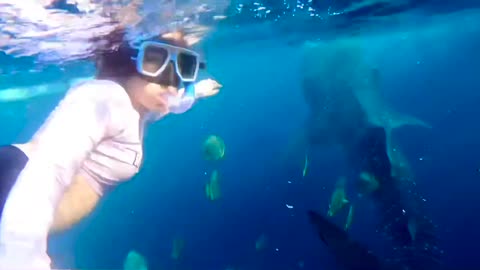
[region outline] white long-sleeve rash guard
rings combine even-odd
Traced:
[[[85,177],[99,194],[103,193],[104,189],[130,178],[136,174],[142,161],[142,142],[145,121],[133,107],[127,93],[119,84],[105,80],[94,80],[82,84],[71,89],[32,139],[34,143],[34,150],[27,152],[29,160],[11,191],[5,205],[0,225],[0,269],[26,269],[37,270],[50,269],[50,260],[46,252],[48,232],[53,220],[54,212],[65,188],[70,185],[74,175],[79,174]],[[189,109],[195,101],[194,95],[185,95],[170,97],[170,112],[181,113]],[[165,115],[156,115],[156,120]]]

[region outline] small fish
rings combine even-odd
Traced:
[[[205,189],[206,195],[208,199],[213,201],[219,199],[221,196],[220,179],[219,174],[217,170],[214,170],[211,175],[209,183],[205,184]]]
[[[172,249],[171,258],[175,260],[181,259],[180,258],[181,256],[184,248],[185,242],[183,239],[179,238],[175,238],[173,241],[172,245]]]
[[[367,172],[361,172],[359,176],[359,189],[361,193],[366,194],[373,192],[379,188],[379,182],[374,175],[371,174]]]
[[[205,159],[215,161],[223,159],[225,155],[225,144],[222,138],[218,136],[212,135],[211,135],[204,141],[203,146],[203,154]]]
[[[259,251],[264,250],[267,246],[267,237],[263,232],[256,241],[255,243],[255,247],[257,251]]]
[[[305,153],[305,158],[303,172],[303,177],[305,177],[307,173],[308,167],[308,153]]]
[[[352,205],[350,205],[349,211],[346,219],[345,230],[348,230],[350,228],[353,221],[354,206]]]
[[[128,254],[124,262],[123,270],[148,270],[148,267],[147,262],[144,256],[133,250],[128,253]]]
[[[408,228],[409,233],[413,242],[414,241],[416,240],[417,227],[416,220],[413,218],[409,218],[407,226]]]
[[[205,191],[206,195],[209,200],[212,200],[211,196],[210,185],[211,184],[207,183],[205,185]]]
[[[328,216],[333,216],[337,214],[345,205],[349,203],[348,199],[346,197],[345,187],[346,179],[345,177],[341,177],[336,183],[336,187],[333,193],[332,193],[330,205],[329,204]]]

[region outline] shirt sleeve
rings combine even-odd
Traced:
[[[178,90],[179,94],[175,96],[170,96],[168,100],[169,108],[169,112],[176,114],[181,114],[187,111],[192,107],[195,102],[196,98],[195,92],[195,88],[194,84],[191,84],[184,89]]]
[[[35,150],[31,154],[25,167],[20,174],[7,199],[0,224],[0,268],[12,265],[4,262],[15,259],[14,266],[28,268],[33,266],[25,263],[36,261],[43,265],[49,261],[46,251],[48,231],[53,221],[54,212],[64,190],[71,182],[74,174],[92,150],[109,132],[108,127],[111,116],[108,100],[102,91],[109,92],[109,89],[105,89],[93,83],[85,83],[70,90],[54,111],[50,115],[44,124],[34,136]]]

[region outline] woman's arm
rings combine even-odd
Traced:
[[[192,107],[196,100],[207,97],[212,96],[217,94],[222,86],[214,80],[210,79],[205,79],[190,85],[185,89],[183,88],[179,90],[177,96],[173,96],[169,98],[169,111],[176,114],[180,114],[185,112]]]
[[[66,190],[61,198],[55,211],[54,218],[50,229],[50,233],[60,232],[70,228],[92,212],[100,199],[100,195],[95,191],[85,178],[84,176],[77,174],[73,179],[72,183]]]
[[[190,84],[187,88],[183,88],[178,90],[178,92],[176,96],[170,96],[168,100],[169,108],[169,112],[176,114],[181,114],[185,112],[191,108],[195,102],[196,98],[195,91],[195,86],[194,84]]]
[[[34,137],[35,151],[30,154],[28,163],[20,174],[7,199],[0,224],[0,269],[20,267],[27,269],[49,269],[49,260],[46,254],[47,236],[54,217],[54,212],[61,197],[65,190],[71,183],[73,176],[94,147],[109,133],[108,127],[111,119],[109,101],[115,98],[115,91],[123,91],[123,89],[111,89],[120,86],[97,81],[82,84],[69,91],[64,99],[49,117]]]

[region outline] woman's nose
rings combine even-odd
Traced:
[[[171,86],[178,86],[180,80],[177,74],[174,62],[172,61],[170,61],[167,66],[165,71],[165,75],[167,82],[168,85]]]

